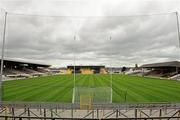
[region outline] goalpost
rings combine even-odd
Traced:
[[[74,63],[73,68],[73,88],[72,103],[78,103],[80,105],[80,109],[92,109],[94,103],[95,104],[101,103],[107,104],[112,103],[112,99],[113,93],[112,85],[113,73],[112,68],[111,64],[112,65],[111,61],[108,61],[108,63],[110,66],[110,70],[108,74],[109,81],[108,84],[100,86],[94,86],[96,85],[89,87],[91,86],[83,86],[76,83],[76,57],[74,53],[74,60],[73,58]],[[77,39],[75,35],[74,38],[75,41]],[[112,39],[110,35],[109,40],[111,40]]]

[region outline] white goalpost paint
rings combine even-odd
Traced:
[[[75,52],[72,53],[74,53],[73,63],[74,61],[73,74],[73,90],[72,103],[74,103],[75,99],[75,83],[76,79],[75,70]],[[74,36],[74,43],[76,39],[76,36]],[[74,51],[75,51],[75,45],[74,47]]]
[[[75,101],[75,88],[74,86],[73,90],[72,103],[76,102]]]
[[[2,101],[3,96],[2,98],[3,93],[2,89],[3,91],[2,86],[3,76],[3,72],[4,62],[3,64],[4,60],[4,48],[5,44],[6,32],[6,26],[7,22],[6,24],[7,18],[7,12],[5,12],[4,21],[4,28],[3,33],[2,46],[1,60],[1,64],[0,77],[0,101]]]
[[[112,85],[112,76],[113,78],[112,74],[113,74],[112,62],[110,58],[110,64],[111,70],[110,77],[110,81],[111,93],[111,99],[110,103],[112,103],[113,92]],[[112,38],[111,35],[109,39],[110,39],[111,42]]]
[[[179,23],[179,16],[178,12],[175,12],[176,16],[176,20],[177,28],[177,33],[179,46],[179,58],[180,56],[180,36]],[[178,72],[179,70],[177,66],[176,69],[177,75],[176,79],[177,81],[179,76]]]

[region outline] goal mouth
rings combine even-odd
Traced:
[[[102,103],[107,104],[112,103],[112,88],[107,86],[105,87],[74,87],[73,92],[72,103],[79,103],[81,107],[81,105],[92,105],[98,103]]]

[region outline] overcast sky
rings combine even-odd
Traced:
[[[140,64],[176,60],[180,59],[180,54],[178,46],[178,42],[176,18],[175,11],[180,12],[180,1],[178,0],[135,0],[58,0],[43,0],[43,2],[39,0],[0,0],[1,15],[0,19],[1,39],[2,37],[2,29],[4,10],[8,12],[6,37],[5,52],[5,57],[10,58],[19,59],[28,61],[39,62],[50,64],[56,67],[74,64],[74,58],[76,65],[95,65],[118,66],[134,66],[134,64]],[[138,15],[149,15],[152,14],[159,14],[161,15],[143,16]]]

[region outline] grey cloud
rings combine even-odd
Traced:
[[[74,54],[77,63],[80,64],[111,64],[111,61],[114,61],[113,66],[132,65],[136,63],[142,64],[147,63],[154,61],[177,60],[179,59],[177,52],[178,52],[178,45],[177,28],[176,23],[175,14],[166,15],[122,17],[118,16],[88,17],[45,17],[31,16],[15,15],[9,14],[8,19],[6,46],[6,57],[40,60],[45,61],[51,64],[56,66],[60,65],[73,64]],[[150,6],[147,7],[148,4],[134,5],[134,11],[143,11],[147,13],[151,13],[150,8],[154,5],[153,1]],[[114,8],[108,11],[107,11],[105,5],[103,8],[103,15],[108,15],[112,12],[118,13],[118,8],[123,5],[118,4],[111,8]],[[23,6],[29,5],[33,6],[33,3],[27,3]],[[157,2],[156,9],[161,2]],[[16,10],[16,8],[11,6],[10,8]],[[112,40],[108,40],[111,35]],[[76,40],[74,40],[74,36],[76,36]],[[34,11],[32,6],[31,11]],[[22,7],[21,9],[26,9]]]

